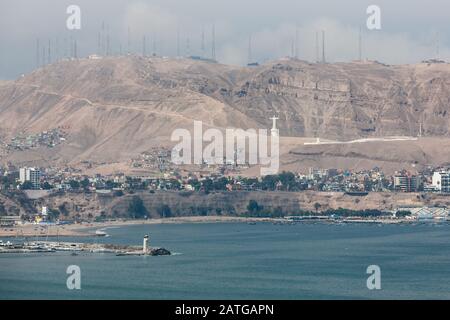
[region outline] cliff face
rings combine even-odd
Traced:
[[[172,192],[142,193],[138,195],[143,201],[150,214],[154,218],[160,218],[158,211],[162,205],[167,205],[171,210],[173,216],[220,215],[238,215],[247,214],[249,201],[254,199],[261,206],[270,210],[279,209],[285,214],[294,214],[300,211],[316,211],[315,204],[320,203],[320,210],[336,209],[343,208],[353,210],[375,209],[385,211],[394,210],[400,206],[443,206],[450,204],[449,200],[445,196],[433,195],[422,196],[416,193],[371,193],[364,197],[356,197],[347,195],[341,192],[316,192],[312,191],[302,192],[250,192],[241,191],[237,192],[212,193],[207,195],[202,193],[187,194]],[[106,206],[108,214],[126,213],[132,197],[131,195],[117,199]]]
[[[129,205],[134,196],[138,196],[143,202],[151,218],[159,218],[162,206],[170,207],[171,216],[228,215],[234,216],[245,214],[250,200],[255,200],[261,206],[268,210],[281,209],[284,214],[296,214],[301,210],[314,212],[316,203],[320,203],[320,210],[337,209],[341,208],[355,210],[376,209],[385,211],[394,210],[401,206],[409,206],[413,207],[424,206],[450,206],[448,197],[436,194],[423,195],[415,193],[371,193],[364,197],[350,196],[340,192],[250,192],[240,191],[238,192],[222,192],[206,194],[202,193],[158,192],[153,193],[143,192],[116,197],[93,194],[73,194],[53,195],[29,202],[30,206],[34,205],[37,213],[42,206],[47,206],[51,209],[58,209],[67,218],[80,217],[84,219],[91,219],[102,214],[108,217],[115,216],[128,217]],[[21,214],[33,211],[23,208],[18,204]]]
[[[123,57],[89,60],[63,61],[37,70],[13,82],[0,85],[0,134],[5,142],[21,133],[32,134],[63,127],[68,133],[67,141],[56,148],[25,156],[31,158],[41,158],[48,162],[75,162],[85,160],[104,162],[124,161],[152,147],[166,143],[175,128],[192,128],[193,120],[202,120],[205,125],[214,127],[267,128],[271,126],[270,115],[279,115],[280,134],[284,136],[329,138],[342,140],[366,137],[396,135],[417,135],[421,122],[424,136],[449,136],[450,120],[450,64],[427,64],[392,66],[375,63],[312,64],[296,60],[279,60],[253,68],[243,68],[183,59]]]
[[[405,135],[416,136],[419,132],[419,123],[422,122],[424,135],[448,135],[449,116],[448,111],[450,99],[450,65],[429,65],[387,66],[375,63],[332,64],[328,65],[309,64],[296,61],[284,61],[261,67],[241,89],[243,97],[234,98],[233,102],[241,111],[263,123],[268,113],[280,114],[281,133],[287,135],[345,139],[374,136]]]

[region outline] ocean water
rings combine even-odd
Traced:
[[[260,223],[253,225],[242,223],[216,223],[212,224],[184,224],[144,225],[107,229],[110,236],[102,239],[86,238],[81,241],[95,241],[120,244],[141,244],[143,234],[149,234],[151,245],[164,247],[177,254],[170,256],[149,257],[139,256],[118,257],[112,254],[82,253],[76,257],[66,253],[36,254],[0,254],[0,299],[246,299],[450,299],[450,224],[389,225],[320,224],[274,225],[270,223]],[[81,290],[69,290],[66,286],[66,268],[70,265],[78,265],[81,270]],[[381,269],[381,290],[368,290],[366,268],[370,265],[378,265]]]

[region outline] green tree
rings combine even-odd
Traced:
[[[66,217],[69,216],[70,213],[66,206],[68,204],[65,202],[63,203],[62,204],[58,206],[59,211]]]
[[[114,191],[114,196],[116,197],[120,197],[124,195],[124,192],[121,190],[118,190]]]
[[[159,215],[163,218],[171,217],[172,215],[172,214],[171,210],[169,206],[164,204],[165,205],[160,206],[157,210]]]
[[[88,178],[83,178],[85,179],[81,180],[80,184],[83,189],[87,189],[89,187],[90,183]]]
[[[116,183],[115,185],[114,181],[110,180],[107,180],[105,184],[107,190],[108,189],[112,189],[116,187]]]
[[[141,219],[147,216],[148,214],[147,208],[145,206],[141,198],[140,197],[135,195],[136,196],[133,196],[129,204],[128,209],[128,213],[132,218],[137,219]]]
[[[279,181],[281,181],[282,185],[282,190],[290,191],[295,190],[296,186],[295,175],[291,172],[287,172],[283,171],[283,172],[279,174]]]
[[[214,188],[215,190],[224,191],[226,190],[226,186],[228,183],[229,182],[227,178],[223,177],[215,181],[214,182]]]
[[[199,179],[191,179],[187,182],[194,188],[194,190],[198,191],[201,187],[201,183],[197,180]]]
[[[396,212],[396,216],[399,217],[403,217],[410,216],[412,213],[409,211],[404,210],[400,210]]]
[[[33,188],[33,183],[32,185],[31,181],[26,181],[21,185],[21,189],[24,190],[32,190]]]
[[[202,187],[203,186],[205,192],[208,193],[213,190],[213,185],[214,187],[213,181],[209,178],[205,179],[202,183]]]
[[[318,213],[318,211],[321,207],[321,204],[317,202],[313,204],[315,205],[314,206],[316,213]]]
[[[7,214],[6,208],[5,208],[3,203],[1,201],[0,203],[0,216],[6,216]]]
[[[13,173],[9,174],[6,176],[2,176],[1,179],[1,184],[3,184],[4,188],[7,189],[12,188],[16,189],[16,187],[18,184],[17,180],[19,177],[18,172]]]
[[[74,180],[70,180],[69,183],[70,187],[73,189],[79,189],[80,187],[80,183],[78,181]]]
[[[261,182],[262,188],[264,190],[270,190],[272,191],[276,189],[276,183],[279,181],[277,176],[273,175],[267,175],[266,177],[265,175]]]
[[[248,213],[252,215],[257,215],[263,210],[263,206],[260,206],[257,201],[253,200],[250,200],[248,204],[247,209]]]
[[[42,186],[42,189],[46,190],[50,190],[54,188],[53,187],[49,182],[45,181]]]
[[[48,213],[48,217],[50,221],[54,221],[58,219],[60,215],[60,211],[56,209],[49,209]]]
[[[281,207],[277,207],[272,210],[272,217],[283,217],[284,215],[283,211]]]
[[[173,190],[180,190],[181,186],[181,183],[176,179],[171,179],[169,180],[170,186],[170,188]]]

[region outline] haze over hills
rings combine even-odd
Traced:
[[[283,152],[282,163],[288,166],[301,164],[333,166],[333,159],[348,158],[348,161],[337,161],[334,167],[357,166],[363,162],[369,166],[379,163],[401,164],[410,163],[421,165],[445,163],[450,155],[448,139],[450,135],[450,65],[443,63],[425,63],[413,65],[390,66],[374,62],[315,64],[293,59],[282,59],[251,68],[225,65],[196,60],[153,57],[128,56],[62,61],[39,69],[12,82],[0,82],[0,133],[4,143],[22,133],[33,134],[62,127],[68,133],[66,142],[51,149],[41,149],[4,154],[2,161],[74,164],[87,160],[98,163],[121,163],[155,146],[167,145],[172,131],[177,128],[192,129],[194,120],[200,120],[207,126],[222,128],[270,128],[272,115],[279,115],[279,124]],[[380,142],[347,146],[303,146],[304,139],[317,137],[343,141],[365,137],[402,136],[418,136],[421,127],[427,139],[393,144],[399,147],[389,148],[389,154],[380,151],[384,144]],[[435,143],[445,147],[437,149]]]

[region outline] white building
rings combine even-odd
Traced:
[[[28,181],[30,181],[33,187],[33,189],[40,189],[40,185],[41,173],[39,169],[34,168],[30,168],[24,167],[26,168],[20,168],[19,173],[19,180],[22,184]]]
[[[440,172],[434,172],[432,179],[432,185],[436,190],[440,192],[449,193],[450,191],[450,172],[442,171]]]

